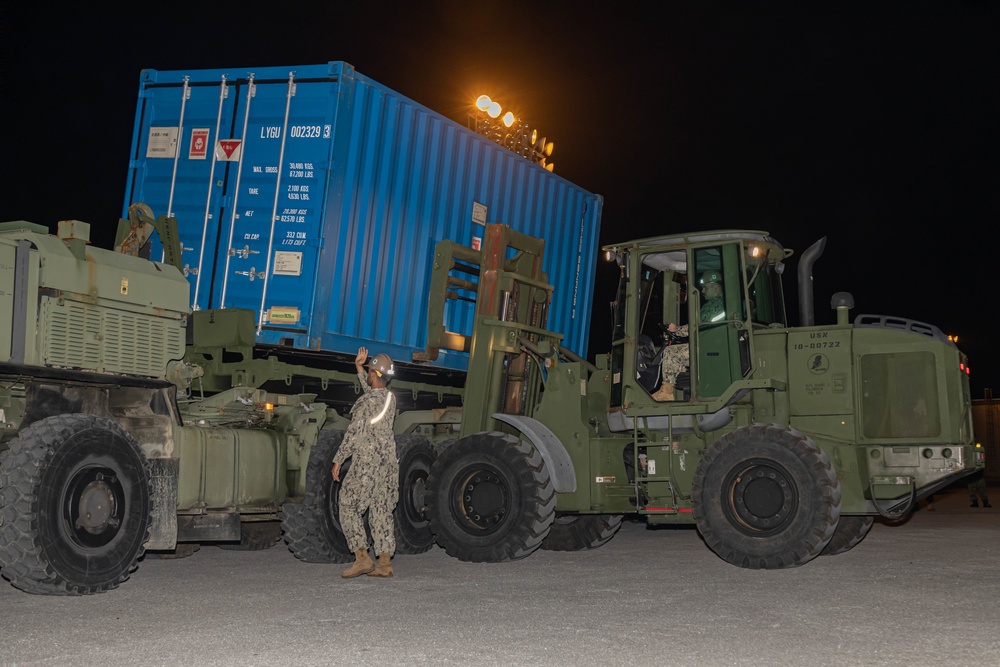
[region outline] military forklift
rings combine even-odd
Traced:
[[[481,253],[446,241],[439,245],[428,322],[441,323],[448,303],[475,296],[477,317],[470,336],[430,329],[426,358],[439,346],[471,353],[459,437],[440,449],[426,482],[426,512],[437,543],[460,560],[493,562],[522,558],[536,549],[589,550],[610,540],[626,515],[656,524],[694,524],[710,548],[728,563],[756,570],[797,567],[820,555],[841,554],[860,543],[879,515],[890,522],[903,519],[923,498],[985,465],[973,438],[967,357],[937,327],[915,320],[879,315],[850,316],[854,298],[843,291],[832,296],[833,323],[814,323],[811,268],[825,246],[825,237],[804,252],[798,267],[800,326],[789,326],[781,281],[792,253],[764,231],[723,230],[673,235],[609,245],[603,251],[619,268],[611,350],[590,362],[560,346],[561,336],[545,329],[545,314],[553,296],[541,267],[545,244],[498,225],[490,225]],[[721,279],[721,306],[709,322],[701,319],[705,291],[697,279],[709,272]],[[662,391],[664,358],[673,345],[686,346],[685,364],[669,391]],[[671,325],[686,327],[687,337],[679,338]],[[458,275],[479,275],[476,285]]]

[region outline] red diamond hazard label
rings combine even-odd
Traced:
[[[216,159],[220,161],[239,161],[241,157],[242,140],[236,139],[222,139],[218,141],[216,148]]]

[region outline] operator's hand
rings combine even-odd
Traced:
[[[334,481],[339,482],[340,478],[341,464],[339,463],[335,463],[332,469],[332,476]]]
[[[678,325],[672,322],[663,327],[663,336],[665,345],[684,344],[688,342],[688,337],[680,334]]]
[[[368,351],[366,347],[359,347],[357,355],[354,362],[357,369],[359,373],[363,371],[363,364],[367,361],[368,357]]]

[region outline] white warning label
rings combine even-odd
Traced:
[[[302,252],[296,252],[276,251],[274,258],[274,275],[286,275],[297,276],[301,275],[302,256]]]
[[[484,225],[486,224],[488,210],[487,206],[479,202],[474,201],[473,204],[472,214],[471,218],[473,223]]]
[[[150,127],[146,154],[147,158],[175,158],[177,150],[177,127]]]

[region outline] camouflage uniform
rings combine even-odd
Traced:
[[[989,501],[985,476],[984,471],[980,470],[979,472],[975,473],[969,478],[968,487],[970,502],[972,507],[978,507],[980,498],[981,498],[983,507],[991,507]]]
[[[394,554],[395,549],[394,530],[392,513],[398,501],[398,484],[399,468],[393,432],[395,413],[395,401],[388,389],[369,387],[366,374],[358,373],[364,391],[352,408],[352,421],[333,460],[333,464],[342,464],[348,457],[353,459],[342,485],[339,496],[341,526],[352,553],[368,547],[362,516],[369,509],[369,523],[376,553]]]
[[[674,343],[665,347],[663,351],[662,366],[663,382],[672,385],[676,385],[677,375],[685,370],[689,362],[689,347],[687,343]],[[686,338],[688,335],[688,325],[683,325],[678,327],[675,333],[677,336]]]
[[[675,343],[665,347],[663,351],[662,366],[663,382],[672,385],[676,385],[677,375],[686,370],[689,365],[689,345],[685,343]],[[724,313],[724,303],[720,296],[707,301],[701,308],[700,315],[702,322],[712,322],[719,314]],[[677,327],[676,336],[687,338],[689,334],[688,324]]]

